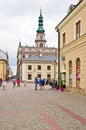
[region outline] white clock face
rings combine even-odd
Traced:
[[[40,57],[42,57],[42,54],[40,54]]]

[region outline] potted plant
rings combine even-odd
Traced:
[[[55,89],[56,90],[60,89],[59,88],[57,80],[56,79],[54,83]]]

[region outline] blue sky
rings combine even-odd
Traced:
[[[38,27],[38,18],[40,14],[40,8],[42,8],[42,12],[44,20],[44,26],[46,37],[48,47],[49,46],[56,47],[58,46],[58,42],[57,33],[55,32],[55,28],[60,21],[67,15],[68,9],[71,4],[77,4],[79,0],[36,0],[0,0],[0,49],[6,52],[7,51],[9,55],[9,62],[14,74],[16,73],[16,69],[17,53],[19,42],[21,40],[22,45],[26,45],[31,46],[35,45],[36,33],[36,31]]]

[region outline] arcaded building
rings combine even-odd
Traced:
[[[61,78],[66,86],[66,89],[75,93],[78,93],[86,95],[86,0],[79,0],[78,4],[76,5],[70,5],[69,7],[67,16],[55,27],[57,28],[55,28],[58,33],[58,51],[59,49],[58,56],[58,64],[59,82],[60,82]]]
[[[22,46],[21,41],[19,44],[17,55],[17,77],[20,78],[21,81],[34,82],[35,76],[37,76],[37,75],[42,78],[50,78],[50,77],[54,79],[57,78],[57,73],[56,69],[57,63],[56,64],[57,56],[57,48],[49,47],[46,45],[45,31],[43,27],[43,19],[42,12],[40,9],[40,15],[38,21],[38,28],[37,30],[35,42],[35,46]]]

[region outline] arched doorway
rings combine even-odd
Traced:
[[[63,83],[65,89],[66,85],[66,67],[65,63],[63,63],[61,69],[61,79]]]

